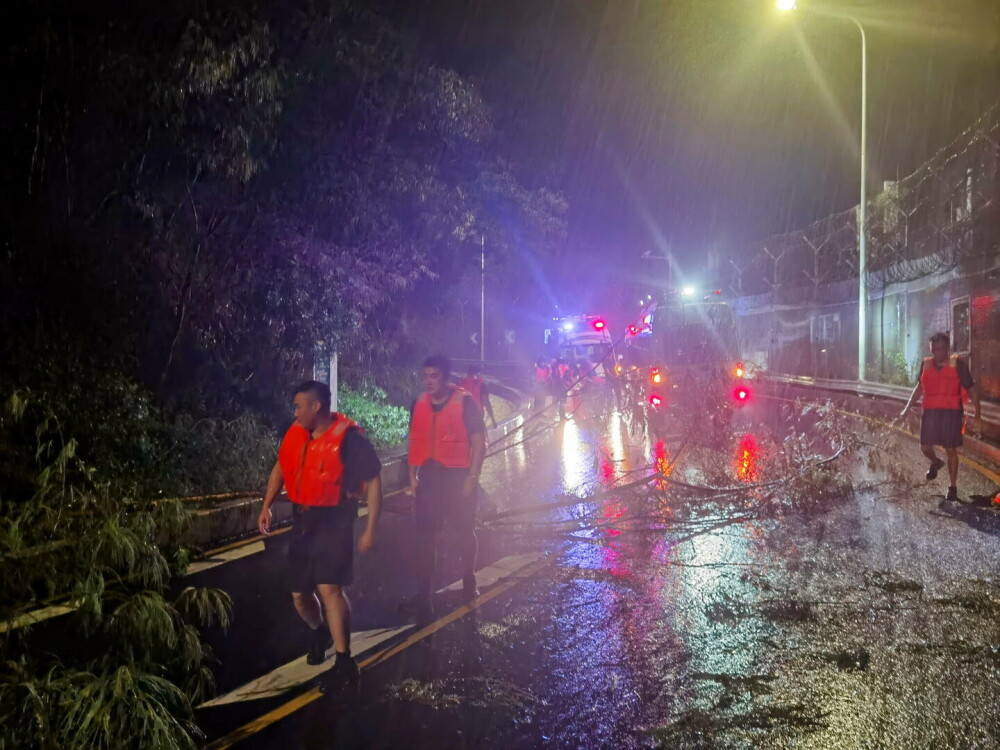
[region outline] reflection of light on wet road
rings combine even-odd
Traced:
[[[606,484],[610,484],[625,475],[630,469],[629,457],[623,438],[623,423],[620,415],[616,412],[609,417],[606,435],[602,441],[601,480]]]
[[[527,469],[527,455],[523,429],[524,417],[519,415],[512,420],[505,434],[497,438],[487,445],[487,453],[500,452],[486,460],[481,480],[483,488],[488,492],[505,491],[509,484],[509,477],[523,475]]]
[[[730,565],[753,562],[752,555],[748,554],[751,544],[745,535],[746,529],[735,526],[698,535],[692,542],[680,545],[677,556],[685,563],[682,569],[681,610],[685,613],[679,631],[687,634],[688,645],[692,653],[691,669],[714,673],[742,673],[751,667],[760,648],[759,638],[756,633],[740,628],[729,629],[726,633],[726,647],[705,636],[707,611],[713,605],[730,601],[746,601],[748,597],[747,584],[743,583]]]
[[[579,428],[575,421],[567,420],[562,425],[562,436],[560,466],[564,490],[574,490],[592,478],[592,448],[584,442]]]
[[[616,462],[621,462],[625,461],[627,457],[624,444],[622,437],[623,423],[619,412],[613,412],[609,420],[609,443],[611,450],[611,458]]]
[[[523,472],[526,467],[526,450],[521,431],[524,424],[524,416],[518,416],[514,422],[514,430],[519,437],[513,439],[518,443],[508,451],[512,456],[511,460],[513,466],[518,473]]]
[[[747,482],[757,481],[758,477],[759,446],[753,434],[748,433],[743,435],[737,447],[735,460],[735,467],[737,478]]]

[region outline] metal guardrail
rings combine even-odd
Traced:
[[[799,376],[768,373],[762,376],[768,380],[788,384],[867,396],[886,398],[906,402],[909,398],[913,389],[908,387],[869,382],[814,378],[806,376]],[[981,403],[983,422],[995,427],[1000,427],[1000,405],[985,401]]]

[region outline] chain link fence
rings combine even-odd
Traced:
[[[902,384],[912,382],[930,334],[941,329],[951,333],[956,350],[966,353],[987,396],[1000,398],[1000,122],[999,104],[912,174],[902,180],[885,182],[882,190],[869,202],[867,224],[869,289],[867,378]],[[858,210],[854,208],[819,220],[806,228],[768,238],[730,261],[723,281],[733,295],[747,357],[773,372],[849,379],[856,376],[858,285]]]

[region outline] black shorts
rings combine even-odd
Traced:
[[[293,524],[290,536],[288,554],[289,580],[291,592],[304,593],[313,591],[318,583],[349,587],[353,579],[353,522],[357,513],[356,506],[315,507],[293,504]]]
[[[962,429],[964,420],[964,411],[960,409],[929,409],[923,411],[921,419],[920,444],[924,446],[940,446],[946,448],[957,448],[963,445]]]
[[[471,497],[464,497],[463,488],[469,470],[444,468],[438,465],[425,465],[419,469],[419,479],[415,501],[415,516],[417,529],[422,532],[440,532],[446,523],[456,531],[472,531],[475,526],[478,486]]]

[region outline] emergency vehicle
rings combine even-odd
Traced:
[[[613,342],[607,321],[599,316],[587,315],[553,318],[552,338],[555,339],[557,355],[568,364],[583,364],[588,370],[597,365],[594,375],[602,379],[606,373],[605,366],[610,367]]]
[[[734,411],[746,405],[753,396],[743,363],[732,309],[716,291],[698,294],[689,288],[678,292],[668,292],[660,299],[645,305],[638,319],[627,327],[625,354],[617,365],[634,405],[643,409],[653,434],[663,435],[677,410],[689,410],[695,418],[702,418],[718,429],[727,427]]]

